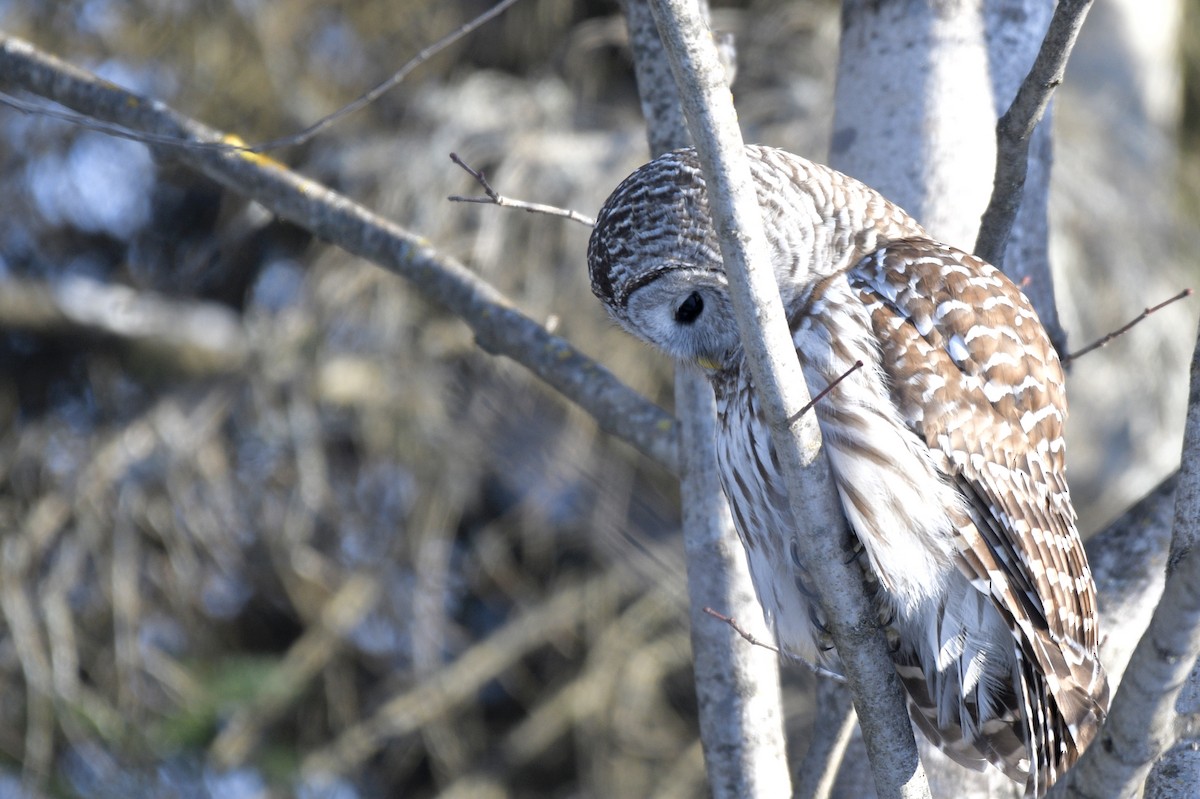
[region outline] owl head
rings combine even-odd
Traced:
[[[719,247],[711,221],[704,181],[693,151],[685,150],[666,154],[640,168],[619,185],[605,203],[597,219],[588,247],[588,262],[593,292],[606,306],[611,316],[627,331],[681,361],[694,361],[713,368],[727,359],[739,343]]]
[[[695,362],[708,368],[720,368],[741,350],[717,237],[710,215],[705,183],[694,149],[683,149],[660,156],[637,170],[616,188],[599,213],[587,251],[592,290],[624,329],[679,360]],[[906,214],[851,178],[781,150],[756,146],[746,147],[766,230],[768,249],[785,308],[797,308],[816,279],[845,268],[877,246],[879,235],[897,226],[908,234],[921,229]]]

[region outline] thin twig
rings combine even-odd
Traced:
[[[523,210],[532,213],[537,213],[564,218],[592,227],[596,224],[594,218],[569,209],[565,209],[554,206],[512,199],[496,192],[483,173],[472,168],[455,153],[451,152],[449,156],[452,161],[468,173],[481,185],[486,195],[482,197],[467,197],[455,195],[448,196],[448,201],[455,202],[490,204]]]
[[[303,144],[328,127],[372,103],[400,83],[415,69],[440,52],[461,39],[515,4],[518,0],[502,0],[496,5],[422,50],[391,76],[346,105],[295,134],[250,146],[249,151],[262,152],[287,146]]]
[[[832,680],[840,684],[846,684],[845,676],[837,672],[832,671],[802,657],[782,650],[777,646],[759,638],[747,630],[734,618],[721,613],[707,606],[702,609],[704,613],[726,624],[743,639],[752,646],[759,647],[786,658],[790,661],[804,665],[815,675]]]
[[[714,618],[725,623],[741,637],[751,645],[761,647],[777,654],[784,654],[778,647],[768,642],[761,640],[745,629],[732,617],[723,614],[710,607],[705,606],[702,611]]]
[[[857,360],[853,366],[844,373],[830,383],[823,389],[815,395],[798,411],[788,419],[788,424],[792,424],[815,406],[820,401],[825,397],[844,380],[857,370],[863,367],[863,361]]]
[[[1191,365],[1190,397],[1175,498],[1171,552],[1180,556],[1169,562],[1164,588],[1149,625],[1133,653],[1113,700],[1107,720],[1094,743],[1086,750],[1080,760],[1053,789],[1058,797],[1131,796],[1138,795],[1154,762],[1174,743],[1177,700],[1200,653],[1200,553],[1194,546],[1200,539],[1200,405],[1195,398],[1200,392],[1200,341],[1196,342]]]
[[[118,124],[96,119],[86,115],[21,99],[0,91],[0,105],[5,105],[21,113],[55,119],[83,129],[95,131],[115,137],[151,145],[232,151],[248,149],[243,146],[221,142],[207,143],[196,142],[169,135],[161,135],[140,131]]]
[[[779,675],[780,660],[775,649],[736,646],[719,626],[703,623],[706,602],[715,600],[732,613],[750,618],[762,618],[747,565],[721,486],[717,467],[715,398],[706,377],[695,368],[676,366],[675,409],[680,425],[680,481],[681,517],[688,590],[688,605],[698,717],[709,793],[716,799],[788,795],[790,782]],[[625,15],[639,96],[646,123],[650,153],[654,157],[692,143],[679,94],[650,6],[642,0],[623,0],[621,7]],[[702,14],[707,15],[707,3],[701,2]]]
[[[1066,356],[1061,359],[1062,364],[1065,365],[1080,357],[1105,346],[1118,337],[1126,333],[1136,325],[1154,313],[1173,303],[1192,295],[1194,289],[1188,288],[1168,299],[1154,306],[1146,308],[1141,314],[1125,325],[1118,329],[1109,333],[1091,344]]]
[[[1068,58],[1093,0],[1062,0],[1057,5],[1036,59],[1009,108],[997,124],[997,153],[993,193],[983,217],[975,246],[975,254],[998,267],[1002,266],[1006,247],[1022,198],[1027,171],[1030,136],[1043,116],[1055,89],[1062,83]]]
[[[184,148],[262,153],[277,149],[304,144],[326,129],[377,100],[400,83],[418,67],[515,4],[519,0],[501,0],[497,5],[475,17],[422,50],[389,77],[344,106],[296,133],[254,144],[246,144],[235,138],[217,142],[204,142],[154,134],[72,112],[48,107],[22,100],[5,93],[0,93],[0,103],[24,113],[46,116],[68,122],[80,127],[143,143]]]
[[[786,423],[809,399],[771,264],[764,227],[731,93],[718,76],[724,75],[711,34],[689,0],[649,0],[669,56],[706,184],[712,224],[718,235],[732,305],[763,416],[769,421],[792,515],[800,557],[804,561],[823,565],[816,588],[831,634],[850,681],[880,799],[928,799],[928,783],[917,752],[913,730],[882,629],[861,622],[876,615],[858,567],[838,563],[851,535],[839,504],[828,461],[815,446],[821,436],[813,418]]]

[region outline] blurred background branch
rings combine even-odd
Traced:
[[[36,49],[27,42],[0,35],[0,87],[29,91],[93,117],[161,137],[176,136],[180,143],[169,154],[260,204],[276,215],[302,225],[307,230],[408,279],[430,300],[441,303],[472,327],[477,343],[488,352],[505,355],[523,364],[563,394],[589,409],[604,430],[624,439],[671,470],[678,468],[673,420],[625,387],[600,365],[513,308],[509,301],[455,260],[437,252],[423,240],[312,181],[287,171],[281,164],[253,153],[188,146],[216,144],[233,140],[162,105],[134,95]]]

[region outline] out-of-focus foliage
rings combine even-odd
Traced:
[[[30,796],[695,796],[705,791],[694,715],[674,483],[513,365],[478,352],[463,324],[421,301],[398,279],[329,247],[139,144],[0,108],[0,524],[0,790]],[[419,69],[401,88],[311,142],[275,156],[430,239],[658,401],[669,404],[670,366],[611,327],[588,292],[584,263],[587,229],[560,220],[444,200],[479,190],[446,156],[456,150],[504,193],[593,213],[609,189],[646,156],[622,24],[612,3],[527,0]],[[330,2],[85,0],[42,3],[0,2],[0,28],[252,142],[293,132],[348,101],[491,3],[436,0]],[[739,36],[738,106],[749,137],[821,158],[828,132],[838,29],[836,5],[764,0],[718,9],[717,25]],[[113,320],[152,304],[169,324],[136,334],[67,322],[39,308],[80,297]],[[1078,496],[1101,496],[1112,483],[1080,481]],[[1104,474],[1095,464],[1073,462],[1074,474]],[[1168,293],[1127,298],[1136,310]],[[1109,328],[1075,331],[1078,344]]]
[[[0,513],[5,521],[0,576],[0,755],[7,785],[70,796],[243,796],[694,795],[702,791],[673,480],[622,445],[598,436],[592,422],[514,366],[477,351],[466,328],[392,276],[330,248],[136,143],[1,109],[0,272],[11,288],[0,345]],[[470,264],[522,307],[598,355],[640,389],[669,404],[670,366],[613,329],[589,295],[584,265],[586,227],[444,199],[479,190],[446,156],[455,150],[508,193],[593,213],[610,187],[646,156],[634,88],[614,5],[528,1],[419,69],[401,88],[308,144],[276,156],[399,222]],[[489,3],[151,3],[102,1],[0,5],[0,25],[55,53],[251,141],[292,132],[349,100]],[[743,69],[764,92],[752,115],[764,126],[783,123],[827,96],[836,27],[832,10],[767,7],[728,20],[778,40],[785,28],[813,44],[788,60],[824,70],[793,83],[750,58]],[[42,306],[81,295],[112,313],[141,314],[152,300],[164,321],[137,335],[37,315]]]

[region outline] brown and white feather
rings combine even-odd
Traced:
[[[977,770],[991,763],[1025,785],[1027,796],[1040,796],[1088,745],[1107,712],[1108,688],[1097,654],[1096,597],[1065,480],[1065,393],[1059,360],[1027,299],[1000,271],[976,257],[931,240],[912,218],[865,185],[832,170],[772,148],[748,147],[776,274],[805,379],[812,394],[837,384],[814,408],[845,515],[857,537],[895,642],[894,659],[916,726],[954,759]],[[766,618],[785,652],[836,668],[805,567],[796,557],[792,521],[780,469],[737,335],[703,181],[693,152],[681,151],[658,158],[619,185],[598,216],[588,253],[593,290],[622,326],[668,353],[708,367],[717,398],[719,470]]]

